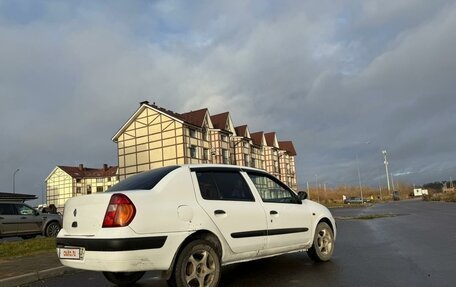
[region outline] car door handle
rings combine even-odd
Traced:
[[[27,217],[21,217],[21,219],[27,219]]]
[[[273,210],[271,210],[270,213],[270,215],[276,215],[279,213],[277,211]]]
[[[223,210],[215,210],[214,213],[216,215],[220,215],[225,214],[227,213]]]

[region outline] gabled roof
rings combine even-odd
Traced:
[[[178,115],[179,118],[186,122],[196,126],[199,127],[204,127],[205,122],[206,118],[208,122],[206,122],[206,123],[208,127],[212,127],[212,123],[210,119],[210,117],[208,117],[209,113],[207,108],[206,108],[195,111],[193,111],[185,113]]]
[[[116,176],[118,166],[106,166],[103,168],[99,169],[91,168],[86,168],[81,165],[77,167],[69,166],[58,166],[58,169],[59,168],[74,178],[90,178],[109,177]]]
[[[252,133],[250,135],[254,144],[259,146],[263,146],[267,144],[266,143],[264,136],[264,132],[262,131],[258,132]]]
[[[281,150],[285,150],[288,154],[288,155],[292,156],[296,156],[297,154],[293,144],[292,141],[279,141],[279,147]]]
[[[154,102],[151,106],[148,101],[144,101],[140,103],[140,106],[136,111],[127,121],[117,132],[112,138],[112,141],[116,142],[119,137],[131,124],[144,110],[148,108],[151,109],[168,116],[175,120],[179,122],[184,122],[180,117],[180,115],[170,110],[169,110],[156,106]]]
[[[243,125],[241,126],[235,127],[236,135],[239,136],[246,138],[251,138],[247,125]]]
[[[228,111],[220,114],[214,115],[210,117],[214,128],[230,132],[236,135],[236,132],[230,116]]]
[[[211,116],[211,120],[213,124],[214,128],[224,130],[226,130],[226,124],[228,119],[229,113],[230,112],[225,112],[223,113]]]
[[[275,132],[271,132],[269,133],[265,133],[264,136],[266,140],[267,145],[271,147],[279,148],[279,146],[277,140],[276,134]]]

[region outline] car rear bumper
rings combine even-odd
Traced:
[[[122,238],[106,239],[80,238],[57,238],[56,243],[58,248],[60,247],[71,246],[82,247],[86,251],[130,251],[146,249],[153,249],[162,248],[166,242],[167,236],[154,236],[152,237]]]
[[[158,235],[143,237],[121,238],[107,238],[61,237],[57,238],[57,254],[60,248],[79,248],[81,255],[79,259],[64,259],[60,258],[61,263],[66,266],[79,269],[96,271],[125,272],[156,270],[168,270],[172,263],[174,257],[181,244],[190,233],[186,232],[181,232],[164,235]]]

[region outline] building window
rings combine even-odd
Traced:
[[[192,128],[189,128],[189,133],[190,137],[195,138],[196,138],[196,130]]]
[[[111,181],[111,177],[108,177],[107,180],[109,183]]]
[[[87,194],[91,194],[92,192],[90,184],[88,187],[87,185]]]
[[[250,166],[254,168],[256,168],[255,159],[252,158],[251,162],[250,163],[251,165]]]
[[[195,145],[191,145],[193,146],[190,146],[190,157],[193,158],[197,158],[197,147]]]
[[[226,135],[222,134],[221,135],[221,140],[224,142],[228,142],[228,137]]]
[[[203,140],[208,141],[209,141],[208,133],[207,129],[203,129],[202,133],[203,139]]]
[[[208,160],[209,158],[209,149],[205,148],[203,150],[203,158],[204,160]]]
[[[250,162],[249,155],[248,154],[244,154],[244,166],[249,166],[249,160]]]
[[[98,183],[100,183],[104,182],[104,178],[97,178],[96,181]]]
[[[76,193],[79,194],[81,193],[81,187],[76,187]]]
[[[81,183],[81,179],[79,178],[77,178],[76,181],[76,183]]]
[[[222,149],[223,164],[229,164],[229,151],[226,149]]]
[[[96,191],[99,192],[103,192],[103,187],[101,186],[97,186]]]

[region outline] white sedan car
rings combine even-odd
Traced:
[[[328,261],[333,253],[336,234],[336,224],[329,210],[322,205],[306,199],[307,194],[302,191],[299,195],[275,177],[261,170],[230,165],[184,165],[164,167],[141,173],[123,180],[106,192],[71,198],[66,202],[63,226],[57,238],[57,253],[63,265],[80,269],[101,271],[109,281],[119,285],[134,284],[149,270],[161,270],[171,286],[196,286],[215,287],[219,283],[222,265],[268,257],[292,252],[305,251],[314,261]]]

